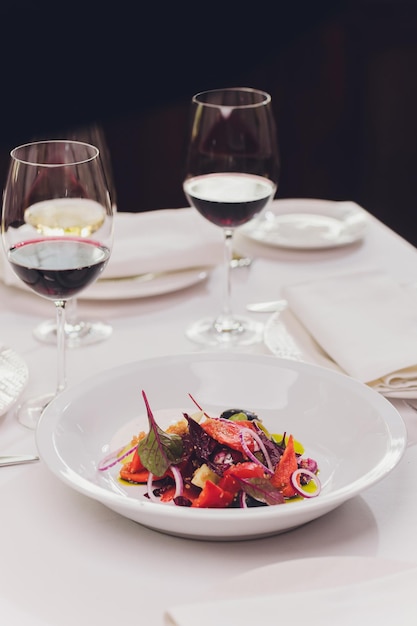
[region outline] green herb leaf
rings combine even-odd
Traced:
[[[137,450],[142,463],[147,470],[158,477],[162,476],[172,464],[178,463],[181,459],[183,448],[183,443],[181,437],[176,434],[167,433],[158,426],[154,418],[144,391],[141,392],[143,396],[147,410],[148,419],[150,428],[149,432],[146,437],[138,443]]]
[[[280,490],[271,484],[270,480],[266,478],[242,478],[234,477],[243,491],[255,499],[268,505],[276,505],[284,503],[285,499]]]

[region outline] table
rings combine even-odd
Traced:
[[[417,522],[417,499],[413,493],[417,468],[417,414],[401,400],[392,400],[404,418],[408,433],[408,445],[405,455],[394,471],[384,480],[332,512],[306,526],[275,537],[232,543],[194,541],[160,534],[124,518],[69,488],[52,475],[43,463],[0,469],[1,516],[0,553],[0,615],[2,623],[38,626],[109,626],[138,623],[159,626],[163,623],[163,609],[201,594],[212,585],[226,583],[240,572],[277,562],[307,557],[357,555],[417,563],[417,544],[414,539]],[[114,329],[112,337],[104,343],[68,350],[68,383],[72,385],[97,371],[147,357],[201,350],[186,338],[184,330],[191,321],[210,312],[216,313],[220,307],[222,269],[217,267],[206,281],[183,291],[151,298],[128,301],[79,302],[80,313],[109,319]],[[311,252],[290,252],[266,247],[237,235],[236,246],[240,252],[252,255],[255,259],[250,268],[233,270],[233,304],[236,312],[243,312],[247,302],[277,299],[284,284],[344,271],[379,267],[388,271],[399,281],[406,283],[417,280],[417,250],[369,214],[370,228],[364,241],[343,248]],[[35,325],[53,314],[53,305],[35,295],[1,284],[0,289],[0,324],[2,341],[23,355],[31,374],[26,394],[46,392],[55,386],[55,346],[40,345],[31,334]],[[0,420],[0,454],[36,452],[34,433],[19,425],[11,411]],[[268,353],[262,343],[245,350],[257,353]],[[266,321],[266,314],[252,314]]]

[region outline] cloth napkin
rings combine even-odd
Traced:
[[[166,209],[136,213],[117,213],[115,217],[115,229],[113,250],[109,261],[101,277],[109,278],[124,277],[149,272],[161,272],[198,266],[212,267],[224,260],[224,244],[221,229],[207,221],[194,208],[182,208],[180,209]],[[15,275],[8,263],[2,246],[0,246],[0,277],[6,284],[25,288],[24,284]]]
[[[278,591],[273,594],[256,593],[256,588],[260,588],[262,581],[254,578],[252,593],[250,588],[246,586],[242,591],[241,597],[224,600],[212,595],[206,602],[178,605],[167,610],[164,617],[166,626],[213,626],[213,624],[226,624],[230,626],[252,626],[257,623],[266,626],[274,626],[278,624],[308,624],[308,626],[353,626],[357,624],[367,624],[413,626],[417,623],[417,601],[415,595],[417,584],[417,568],[412,568],[407,570],[353,584],[310,590],[304,588],[293,592],[279,593],[279,580],[276,581]]]
[[[417,389],[417,289],[402,286],[386,273],[376,269],[362,272],[334,276],[317,281],[289,286],[284,289],[284,294],[293,313],[321,347],[340,367],[344,372],[387,396],[416,397]]]
[[[116,214],[114,245],[109,262],[103,273],[103,277],[120,277],[149,272],[160,272],[198,266],[212,267],[224,260],[224,243],[221,229],[207,221],[194,208],[183,208],[181,209],[164,209],[133,214],[121,213]]]

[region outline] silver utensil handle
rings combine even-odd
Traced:
[[[8,456],[0,456],[0,467],[5,466],[10,466],[15,465],[35,462],[39,460],[39,457],[35,455],[12,455]]]

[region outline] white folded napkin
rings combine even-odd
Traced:
[[[136,213],[117,213],[115,219],[115,231],[113,248],[109,262],[103,273],[103,278],[122,277],[151,272],[163,272],[169,270],[185,269],[189,267],[202,266],[212,267],[222,262],[224,258],[224,243],[221,229],[207,221],[194,208],[183,208],[179,209],[166,209]],[[10,267],[1,245],[0,277],[6,284],[25,288],[23,282],[19,280]]]
[[[193,208],[182,208],[180,209],[166,209],[136,213],[120,213],[116,214],[114,245],[109,262],[103,273],[103,277],[120,277],[150,272],[159,272],[197,266],[205,266],[212,267],[222,262],[224,257],[224,244],[222,230],[206,220]]]
[[[415,398],[417,390],[417,289],[403,287],[387,274],[377,270],[335,276],[321,280],[289,286],[284,289],[284,294],[292,311],[325,352],[348,374],[387,396],[394,396],[399,393]]]
[[[216,599],[215,594],[209,594],[206,602],[174,606],[167,610],[164,617],[166,626],[212,626],[216,624],[231,626],[252,626],[256,624],[271,626],[294,623],[312,626],[351,626],[355,624],[367,624],[413,626],[417,623],[417,603],[414,592],[417,588],[417,568],[412,568],[407,570],[353,584],[310,590],[303,588],[293,592],[279,593],[280,580],[276,581],[277,593],[262,595],[262,579],[253,579],[253,589],[245,585],[240,598],[225,599]]]

